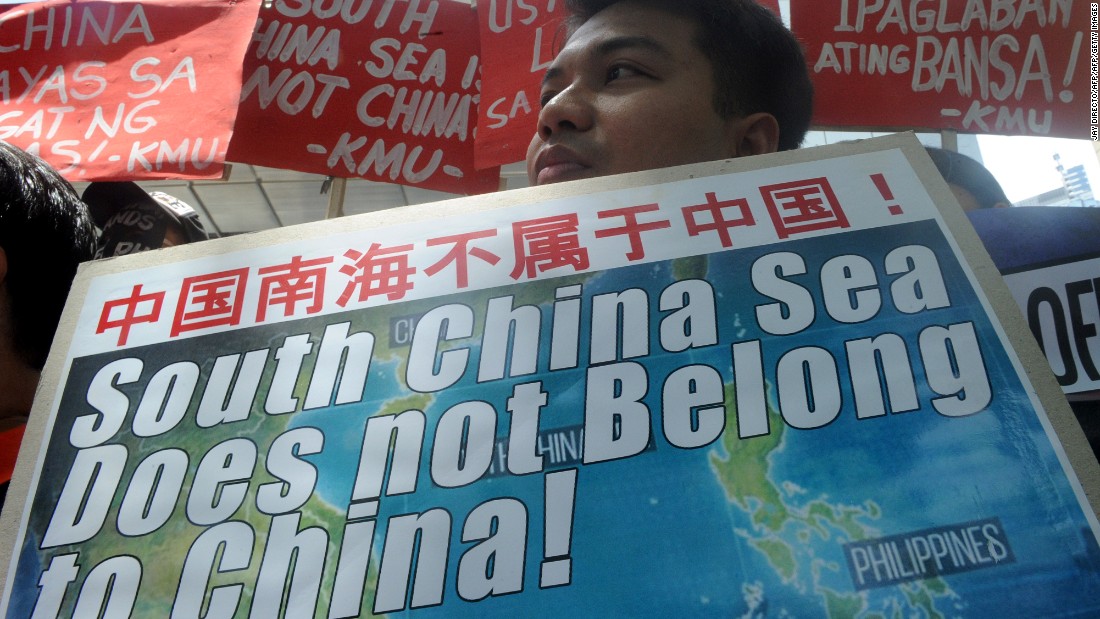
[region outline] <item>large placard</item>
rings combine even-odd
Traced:
[[[524,190],[238,237],[93,263],[80,272],[0,525],[8,551],[4,616],[262,617],[459,616],[879,616],[884,608],[902,615],[997,617],[1076,616],[1100,611],[1100,557],[1096,519],[1084,492],[1095,489],[1097,468],[1045,364],[989,259],[971,251],[979,242],[915,138],[902,137]]]

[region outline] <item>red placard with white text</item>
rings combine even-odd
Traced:
[[[477,117],[479,53],[476,16],[469,4],[450,0],[401,3],[308,3],[278,2],[261,12],[246,59],[237,134],[229,153],[231,160],[340,177],[354,177],[465,194],[493,191],[499,187],[499,170],[474,170],[474,130]]]
[[[1058,0],[1047,2],[1023,2],[943,0],[937,3],[914,0],[869,3],[845,0],[793,0],[791,8],[792,28],[806,48],[807,61],[815,86],[815,127],[955,130],[973,133],[1083,138],[1088,130],[1089,3]]]
[[[241,63],[260,0],[145,0],[141,2],[77,2],[57,1],[23,4],[0,11],[0,139],[39,155],[73,181],[176,178],[220,178],[239,99]]]
[[[523,161],[527,146],[533,134],[539,111],[539,93],[541,76],[554,57],[555,49],[563,45],[562,21],[566,13],[564,3],[556,0],[542,0],[532,3],[521,0],[489,0],[478,4],[478,19],[483,52],[482,85],[482,103],[479,116],[476,161],[478,168]]]

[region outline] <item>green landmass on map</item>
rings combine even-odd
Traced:
[[[824,616],[837,619],[873,619],[886,618],[880,611],[869,609],[866,592],[840,592],[822,584],[819,571],[842,572],[847,568],[814,556],[813,546],[808,543],[812,537],[842,543],[868,539],[879,535],[870,524],[887,516],[873,500],[868,499],[861,505],[833,504],[823,497],[813,498],[801,506],[791,500],[797,493],[784,489],[785,482],[774,480],[772,461],[791,431],[773,404],[775,395],[768,389],[768,414],[770,433],[744,440],[738,437],[735,384],[726,384],[726,430],[722,437],[720,448],[711,452],[710,459],[715,475],[728,501],[750,517],[753,529],[737,531],[749,546],[765,558],[782,582],[802,590],[808,588],[821,600]],[[896,612],[891,617],[921,616],[936,619],[945,617],[936,605],[953,598],[954,594],[942,579],[936,578],[897,585]],[[781,592],[768,596],[774,605],[782,606]]]

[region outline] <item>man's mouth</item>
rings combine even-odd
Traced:
[[[575,162],[565,162],[557,164],[546,166],[539,171],[536,184],[540,185],[558,182],[572,178],[570,174],[587,169],[587,167]]]
[[[544,150],[538,157],[536,163],[537,174],[535,185],[541,185],[580,178],[582,173],[590,167],[572,152],[562,146],[551,146]]]

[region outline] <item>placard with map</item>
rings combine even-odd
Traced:
[[[1098,467],[1002,282],[917,140],[901,137],[480,196],[94,262],[79,273],[0,524],[10,556],[3,591],[4,616],[211,617],[825,616],[1080,617],[1100,612],[1100,545],[1087,492],[1095,491]]]

